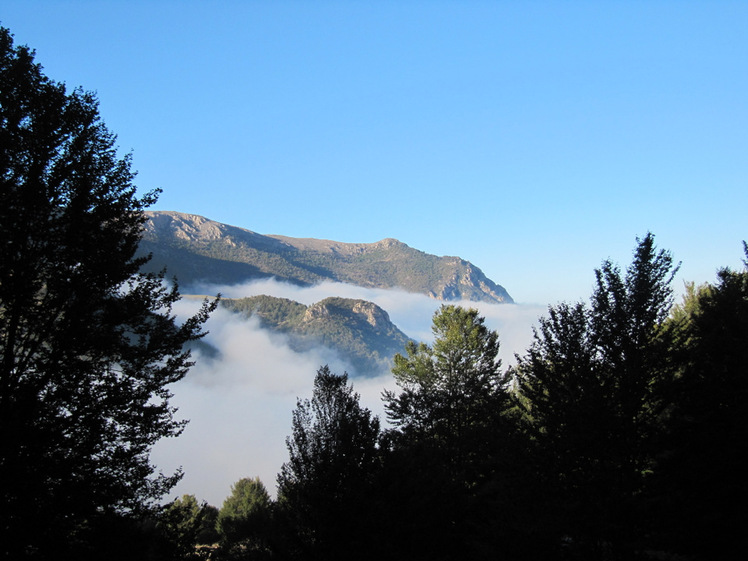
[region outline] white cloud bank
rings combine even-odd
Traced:
[[[231,485],[241,478],[259,476],[270,492],[274,494],[276,474],[287,457],[285,438],[291,433],[291,415],[297,399],[311,397],[314,375],[319,367],[327,363],[336,374],[350,369],[331,350],[322,348],[303,353],[292,352],[285,337],[262,329],[256,321],[246,320],[219,308],[211,317],[206,327],[210,332],[204,340],[219,349],[220,355],[214,359],[195,354],[197,363],[183,380],[173,386],[173,404],[179,408],[177,417],[191,420],[180,437],[160,441],[153,450],[152,461],[167,474],[182,465],[185,475],[173,494],[190,493],[219,507],[230,492]],[[288,298],[308,305],[330,296],[357,298],[373,301],[388,312],[392,321],[411,338],[432,342],[431,318],[442,303],[421,295],[392,290],[368,289],[337,283],[326,283],[306,288],[269,280],[237,286],[201,286],[198,291],[203,294],[222,293],[224,297],[233,298],[264,294]],[[532,338],[532,326],[545,309],[538,306],[460,302],[463,306],[477,308],[486,319],[487,326],[499,332],[504,366],[512,363],[514,354],[524,352]],[[384,420],[381,393],[383,389],[396,387],[390,374],[384,373],[378,377],[352,379],[355,391],[361,395],[361,402]],[[179,315],[187,316],[195,311],[199,303],[194,300],[182,300],[176,310]]]

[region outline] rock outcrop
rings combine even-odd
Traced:
[[[334,297],[325,299],[308,306],[286,299],[263,295],[245,298],[222,300],[222,306],[246,317],[257,317],[264,328],[288,335],[291,347],[298,351],[319,347],[325,347],[334,351],[353,368],[352,374],[360,376],[375,375],[391,369],[393,355],[404,350],[409,338],[392,323],[387,312],[375,304],[364,300]]]
[[[478,267],[458,257],[440,257],[419,251],[395,239],[389,238],[373,243],[348,243],[310,238],[294,238],[277,235],[263,235],[241,228],[215,222],[198,215],[161,211],[149,212],[140,252],[153,254],[153,260],[146,266],[150,270],[159,270],[166,266],[169,275],[176,275],[182,287],[201,282],[231,284],[272,277],[301,285],[312,285],[326,280],[347,283],[369,288],[396,288],[427,295],[438,300],[461,300],[509,303],[513,301],[505,289],[486,277]]]

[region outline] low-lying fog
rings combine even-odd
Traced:
[[[153,450],[152,461],[167,474],[182,466],[185,476],[173,492],[174,497],[188,492],[218,508],[229,494],[231,485],[241,478],[259,476],[271,494],[275,495],[276,475],[287,458],[285,439],[291,432],[291,414],[297,399],[311,397],[314,375],[319,367],[327,363],[336,374],[351,370],[331,350],[322,348],[298,354],[288,347],[285,337],[261,329],[256,320],[247,320],[220,308],[208,320],[206,341],[220,351],[220,357],[212,359],[193,352],[196,364],[184,379],[173,386],[172,404],[178,407],[177,418],[191,420],[180,437],[161,440]],[[388,312],[392,321],[409,336],[420,341],[432,342],[431,321],[434,312],[444,303],[421,295],[392,290],[370,289],[328,282],[307,289],[273,281],[260,281],[238,286],[199,286],[183,292],[206,294],[220,293],[228,299],[264,294],[287,298],[309,305],[330,296],[365,299],[374,302]],[[524,353],[532,338],[532,326],[546,310],[542,306],[467,302],[453,303],[477,308],[490,328],[499,331],[503,366],[514,363],[514,353]],[[361,395],[361,403],[385,421],[381,397],[383,389],[396,387],[389,371],[372,376],[352,378],[354,390]],[[184,318],[197,309],[200,301],[184,298],[174,310]]]

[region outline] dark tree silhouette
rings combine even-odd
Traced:
[[[510,557],[519,551],[528,556],[544,546],[539,539],[527,539],[527,508],[538,483],[528,469],[526,439],[518,432],[508,375],[500,369],[498,333],[487,328],[477,310],[444,304],[434,315],[432,329],[435,339],[432,345],[410,343],[404,355],[396,355],[393,373],[400,390],[384,393],[385,410],[397,429],[388,433],[389,446],[385,447],[380,492],[393,507],[386,513],[391,525],[383,531],[396,545],[382,557],[410,559],[494,558],[499,553]]]
[[[638,241],[633,260],[624,277],[617,266],[606,260],[596,272],[597,285],[589,306],[562,304],[549,309],[548,317],[542,318],[533,343],[526,356],[521,358],[517,370],[522,404],[526,409],[531,434],[538,444],[539,461],[553,478],[551,485],[558,493],[547,502],[558,509],[559,542],[563,538],[577,554],[603,558],[613,549],[632,550],[642,536],[636,500],[653,466],[652,435],[656,430],[658,406],[653,390],[668,369],[667,358],[668,343],[662,327],[671,306],[671,281],[676,269],[668,252],[655,250],[653,235]]]
[[[748,291],[748,246],[744,245],[746,259],[743,271],[719,270],[717,282],[696,288],[692,284],[682,305],[676,307],[670,322],[676,336],[674,358],[679,367],[671,383],[666,385],[663,400],[671,406],[666,417],[668,433],[661,443],[654,480],[650,486],[653,525],[661,535],[660,548],[689,558],[704,559],[742,559],[748,546],[745,529],[748,524],[748,484],[745,477],[748,452]]]
[[[295,540],[295,551],[290,553],[305,559],[339,559],[365,556],[357,541],[364,535],[361,530],[367,506],[363,498],[369,490],[378,457],[379,419],[359,404],[359,397],[348,384],[347,374],[336,375],[325,366],[317,370],[312,400],[299,400],[293,415],[293,434],[287,441],[290,458],[283,466],[278,478],[278,501]]]
[[[214,304],[205,303],[199,313],[179,325],[169,310],[179,297],[177,287],[169,288],[160,275],[138,273],[146,259],[133,258],[141,236],[144,208],[156,201],[157,191],[138,198],[128,157],[118,158],[114,137],[100,120],[95,95],[80,90],[66,91],[66,87],[47,78],[27,47],[15,47],[9,30],[0,27],[0,271],[0,501],[0,547],[7,557],[63,555],[64,546],[83,542],[98,518],[143,508],[173,486],[180,476],[156,474],[149,460],[149,449],[160,437],[178,435],[184,424],[174,419],[167,386],[183,377],[191,364],[184,344],[201,337],[201,328]]]

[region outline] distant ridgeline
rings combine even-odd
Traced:
[[[182,288],[199,282],[233,284],[270,277],[300,285],[312,285],[324,281],[333,281],[371,288],[396,288],[442,300],[465,300],[498,303],[513,303],[512,299],[504,288],[487,278],[479,268],[458,257],[440,257],[424,253],[394,239],[387,239],[374,243],[346,243],[308,238],[304,239],[273,235],[263,235],[244,229],[215,222],[200,216],[175,212],[156,211],[147,213],[148,219],[139,251],[143,254],[152,253],[153,257],[146,270],[155,271],[167,267],[169,276],[176,276]]]
[[[506,290],[489,279],[474,265],[457,257],[440,257],[424,253],[393,239],[367,244],[344,243],[324,240],[261,235],[248,230],[215,222],[197,215],[161,211],[146,213],[148,218],[139,250],[140,254],[152,253],[152,260],[143,268],[148,271],[159,271],[166,267],[168,278],[176,276],[183,294],[189,294],[190,287],[199,283],[218,284],[238,284],[254,280],[272,278],[302,286],[309,286],[325,281],[341,282],[368,288],[396,288],[442,300],[464,300],[503,303],[514,302]],[[409,338],[391,322],[387,313],[371,302],[341,298],[329,298],[310,306],[274,296],[256,296],[248,298],[223,299],[222,306],[246,317],[258,317],[262,327],[288,335],[291,347],[298,352],[321,346],[335,351],[350,364],[355,375],[376,374],[391,367],[392,356],[404,349]],[[208,357],[218,351],[206,343],[198,341],[195,346]]]
[[[356,375],[372,375],[390,369],[392,357],[398,352],[402,353],[409,338],[391,322],[387,313],[375,304],[363,300],[332,297],[308,306],[288,299],[263,295],[237,299],[225,299],[220,303],[226,308],[247,317],[257,316],[262,327],[288,335],[291,348],[297,351],[303,351],[322,346],[335,350],[352,366]]]

